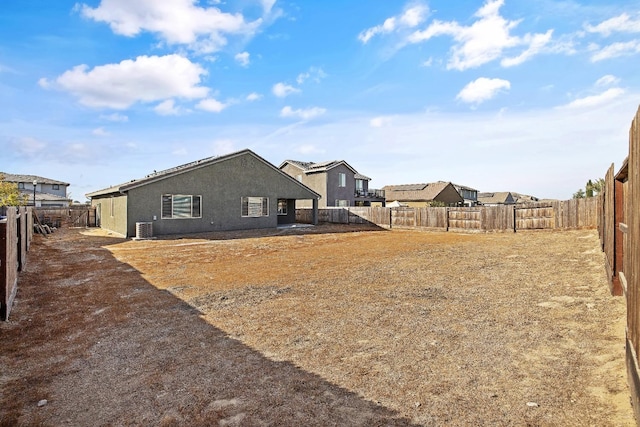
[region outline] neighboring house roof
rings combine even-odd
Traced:
[[[386,204],[386,207],[405,207],[408,205],[405,203],[403,203],[396,200],[396,201],[391,202]]]
[[[294,160],[285,160],[279,167],[280,169],[288,163],[297,167],[303,171],[307,174],[325,172],[331,169],[340,165],[344,165],[352,171],[355,175],[355,179],[361,179],[370,181],[372,179],[368,177],[359,173],[351,166],[344,160],[334,160],[316,163],[312,162],[306,162]]]
[[[8,182],[17,183],[21,182],[26,183],[31,183],[35,180],[40,184],[51,184],[64,185],[69,186],[70,184],[68,183],[39,176],[33,175],[10,174],[8,173],[0,172],[0,175],[4,175],[4,181]]]
[[[36,201],[57,202],[70,202],[71,199],[61,196],[53,194],[48,193],[36,192],[35,197],[36,195]],[[26,197],[29,202],[33,201],[33,196],[34,194],[32,190],[20,190],[20,194]]]
[[[477,192],[479,190],[469,187],[453,183],[452,184],[456,189],[460,190],[475,191]]]
[[[391,185],[383,187],[387,199],[393,200],[410,201],[430,201],[435,200],[440,193],[452,183],[439,181],[434,183],[409,184],[401,185]]]
[[[131,189],[135,188],[165,179],[177,175],[227,160],[231,158],[248,154],[253,156],[267,165],[275,171],[298,185],[311,192],[319,198],[319,194],[293,178],[250,150],[246,149],[237,152],[221,156],[210,157],[185,164],[157,172],[155,171],[140,179],[135,179],[128,182],[86,194],[87,197],[95,197],[118,193],[123,193]]]
[[[478,193],[477,199],[479,203],[484,204],[511,204],[515,202],[515,198],[513,196],[511,192],[496,192],[492,193],[488,192]]]
[[[540,200],[537,197],[513,192],[512,192],[511,193],[514,198],[516,203],[523,203],[536,202]]]

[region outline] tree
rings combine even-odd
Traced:
[[[28,195],[22,195],[19,190],[17,184],[5,181],[4,175],[0,174],[0,206],[17,206],[26,205],[28,201]]]
[[[583,189],[579,189],[576,193],[573,194],[573,199],[580,199],[585,198],[585,192]]]

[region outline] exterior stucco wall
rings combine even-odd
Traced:
[[[448,205],[462,203],[463,199],[457,191],[452,185],[447,185],[438,195],[435,200],[443,202]]]
[[[126,235],[128,227],[127,220],[127,196],[122,194],[113,196],[109,195],[91,199],[91,206],[96,207],[97,212],[96,213],[100,219],[100,227],[104,229],[110,230],[119,234]]]
[[[326,206],[336,206],[336,200],[349,200],[349,206],[354,206],[355,202],[355,175],[353,171],[341,163],[340,165],[330,169],[327,173],[326,185],[327,189]],[[344,173],[346,178],[345,183],[345,187],[339,187],[339,173]]]
[[[156,181],[128,190],[127,237],[135,236],[136,222],[153,222],[153,235],[177,234],[212,231],[277,227],[278,222],[277,203],[278,198],[293,199],[305,199],[316,197],[306,189],[251,154],[245,153],[222,161],[162,178]],[[163,219],[161,213],[162,196],[167,194],[178,195],[201,195],[201,218]],[[256,217],[241,217],[241,197],[267,197],[269,201],[268,216]]]

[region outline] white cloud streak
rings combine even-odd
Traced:
[[[290,85],[281,82],[275,84],[272,89],[272,92],[276,97],[283,98],[287,96],[292,94],[301,92],[301,90]]]
[[[298,109],[294,110],[291,106],[286,106],[280,111],[280,116],[284,118],[298,118],[302,120],[309,120],[324,114],[326,111],[326,109],[318,107],[314,107],[306,109]]]
[[[640,40],[632,40],[634,41],[622,42],[616,42],[602,48],[592,44],[592,49],[594,52],[590,58],[592,62],[597,62],[623,56],[631,56],[640,53]]]
[[[405,29],[411,29],[421,24],[425,20],[429,13],[429,8],[424,4],[420,3],[416,3],[408,6],[400,15],[388,18],[381,24],[367,29],[363,31],[358,35],[358,39],[364,44],[368,43],[374,36],[378,35],[391,33]]]
[[[596,25],[585,25],[586,32],[602,34],[605,37],[617,32],[628,33],[640,33],[640,15],[635,19],[631,17],[626,13],[622,13],[621,15],[608,19]]]
[[[509,81],[495,78],[491,79],[489,78],[481,77],[469,83],[461,90],[457,96],[457,98],[466,103],[478,104],[491,99],[499,93],[510,89],[511,85]]]

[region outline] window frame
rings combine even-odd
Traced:
[[[277,214],[280,216],[284,216],[288,215],[288,200],[286,199],[278,199]],[[281,208],[281,207],[283,203],[284,209]]]
[[[241,198],[241,218],[254,218],[269,217],[269,197],[246,196]],[[261,204],[259,208],[257,207],[258,203]],[[260,212],[258,213],[257,209],[260,209]]]
[[[59,190],[60,188],[59,189],[59,184],[52,184],[52,190]]]
[[[161,204],[160,209],[161,213],[160,217],[164,220],[183,219],[198,219],[202,218],[202,195],[174,194],[163,194],[161,197]],[[186,199],[189,198],[188,206],[189,208],[189,213],[187,216],[185,210],[184,213],[176,215],[176,203],[175,198],[182,199],[177,202],[184,204]],[[169,209],[170,211],[170,215],[165,215],[166,209],[165,202],[166,198],[170,198],[171,204]],[[182,207],[184,210],[184,206],[178,206],[177,205],[178,210]],[[197,209],[197,216],[194,214]],[[196,204],[193,200],[197,200]]]
[[[339,172],[338,175],[338,186],[339,188],[343,188],[346,187],[346,173],[342,172]]]
[[[350,207],[350,200],[346,199],[335,199],[335,207]],[[341,202],[346,202],[343,204],[339,203]]]

